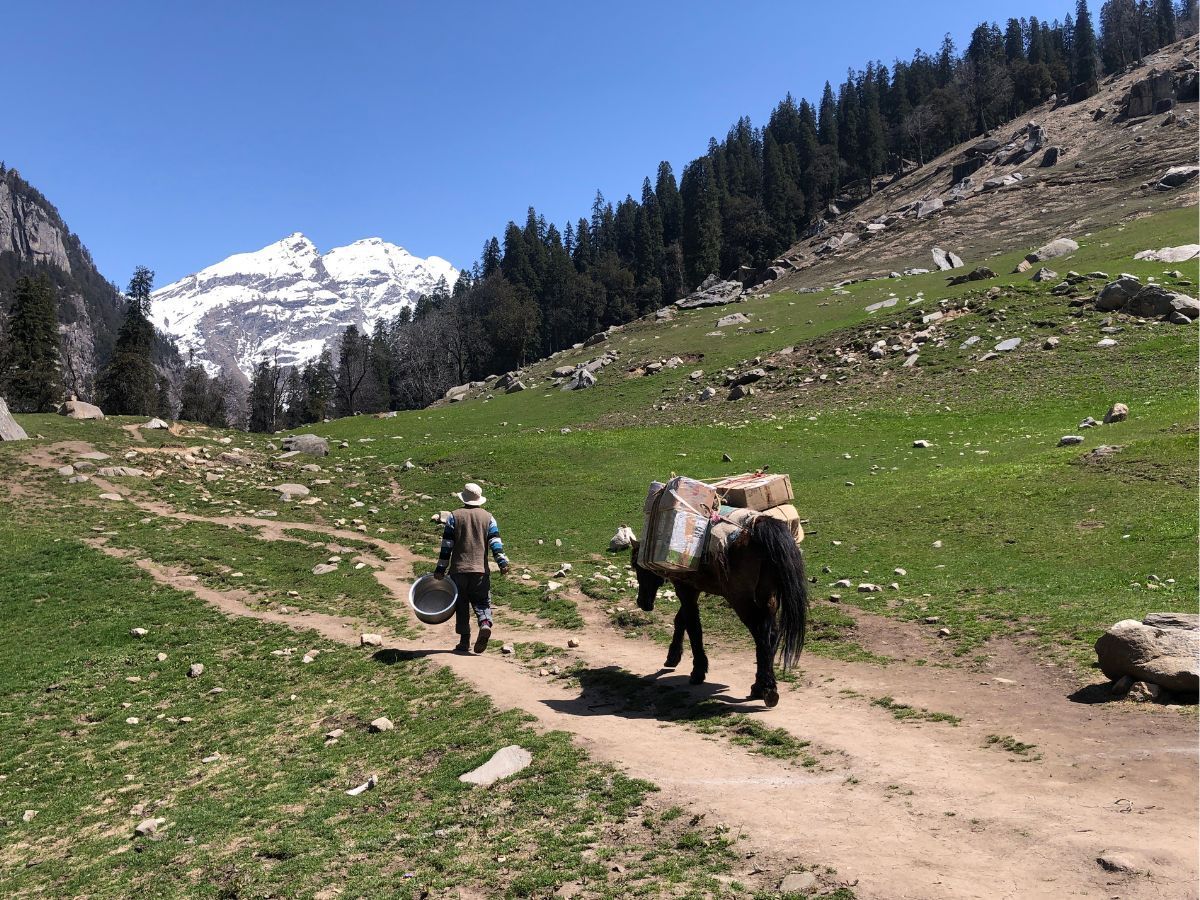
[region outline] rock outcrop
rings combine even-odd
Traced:
[[[1200,632],[1197,615],[1178,613],[1156,613],[1148,616],[1141,622],[1131,619],[1118,622],[1099,638],[1095,646],[1100,668],[1106,676],[1115,681],[1127,676],[1135,680],[1156,684],[1170,691],[1194,694],[1200,689]]]
[[[71,399],[62,404],[58,411],[59,415],[78,420],[104,420],[104,414],[99,407],[87,402]]]
[[[4,399],[0,396],[0,441],[7,441],[25,440],[29,437],[22,427],[15,420],[11,414]]]
[[[737,281],[722,281],[715,275],[709,275],[694,292],[676,302],[675,306],[682,309],[688,309],[724,305],[735,301],[741,298],[744,289],[741,283]]]

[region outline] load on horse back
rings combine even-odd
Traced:
[[[665,485],[653,483],[646,505],[646,525],[642,542],[633,544],[632,565],[638,580],[638,607],[652,611],[659,588],[670,581],[680,602],[665,667],[674,669],[682,659],[684,633],[689,638],[693,659],[691,683],[703,683],[708,672],[708,659],[704,651],[698,601],[701,593],[723,596],[753,637],[756,649],[756,677],[749,698],[762,699],[769,708],[777,705],[779,697],[773,662],[779,654],[786,672],[801,654],[805,635],[808,599],[804,559],[797,542],[803,537],[794,508],[779,505],[766,511],[722,505],[722,497],[760,505],[776,498],[730,488],[730,482],[745,484],[758,476],[741,476],[711,485],[678,476]],[[786,482],[786,499],[791,499],[790,481]]]

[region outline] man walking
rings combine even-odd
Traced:
[[[456,496],[464,506],[450,514],[444,529],[439,560],[433,576],[438,579],[445,577],[447,568],[458,591],[456,611],[456,630],[461,639],[455,649],[459,653],[469,653],[470,624],[469,612],[473,609],[478,622],[479,633],[474,645],[474,652],[481,653],[487,648],[493,626],[490,596],[490,574],[487,556],[489,549],[494,557],[501,575],[507,575],[509,563],[504,554],[497,524],[492,515],[482,508],[487,501],[479,485],[469,482]]]

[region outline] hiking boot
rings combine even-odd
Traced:
[[[470,647],[468,639],[465,635],[453,649],[453,652],[462,654],[466,654],[470,652]]]
[[[477,638],[474,644],[474,649],[475,653],[480,654],[485,651],[490,639],[492,628],[492,622],[485,620],[480,624]]]

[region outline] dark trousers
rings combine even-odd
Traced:
[[[452,573],[451,577],[459,592],[456,607],[456,632],[465,640],[470,636],[470,613],[473,609],[477,621],[491,621],[490,573]]]

